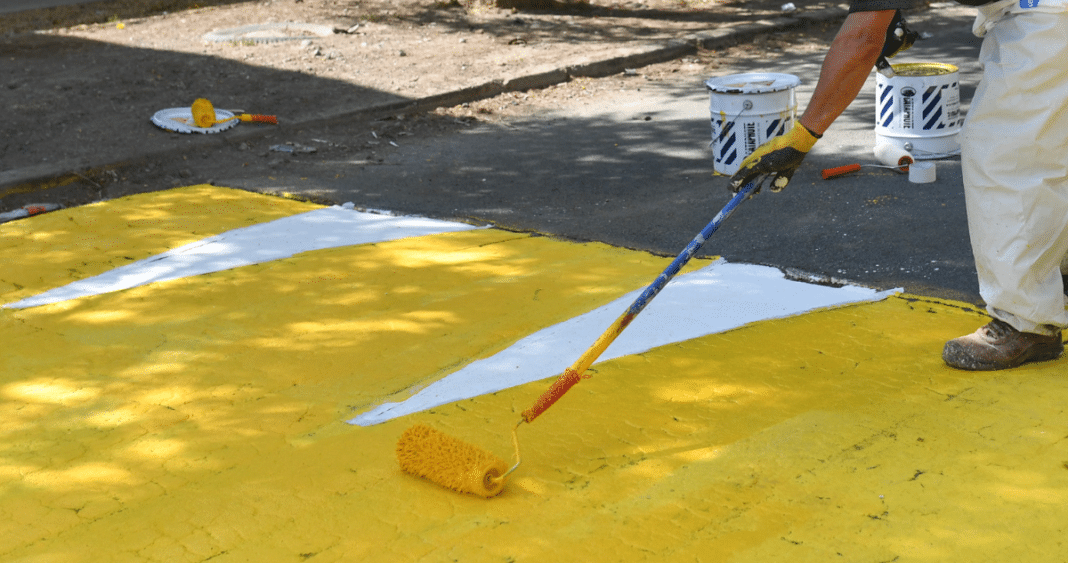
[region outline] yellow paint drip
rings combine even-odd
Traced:
[[[0,310],[0,513],[0,561],[112,561],[531,561],[957,561],[1008,560],[1059,561],[1068,509],[1068,446],[1061,418],[1068,399],[1063,359],[996,375],[953,371],[938,358],[945,340],[974,330],[985,319],[960,304],[905,297],[756,324],[598,364],[598,373],[520,433],[525,461],[502,493],[490,500],[454,493],[402,473],[394,456],[397,439],[413,424],[426,423],[485,451],[512,452],[510,430],[521,410],[546,387],[541,381],[363,429],[342,424],[352,410],[431,379],[645,284],[668,260],[625,250],[484,230],[303,254],[285,260],[22,311]],[[286,206],[307,205],[226,190],[199,187],[67,210],[44,230],[58,250],[34,241],[34,230],[1,226],[0,258],[34,272],[24,287],[41,290],[84,260],[106,270],[107,260],[78,247],[80,237],[111,241],[100,252],[129,247],[149,256],[158,247],[258,221]],[[13,250],[22,243],[46,252],[45,266]],[[204,198],[229,200],[232,211],[214,216]],[[64,222],[93,225],[86,229],[60,229]],[[441,259],[425,259],[428,247],[437,248]]]

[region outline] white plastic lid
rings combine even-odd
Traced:
[[[216,124],[209,128],[201,128],[195,124],[190,107],[178,107],[158,111],[151,118],[152,123],[163,129],[180,133],[191,133],[214,134],[232,128],[238,124],[238,120],[234,120]],[[235,116],[232,112],[221,109],[215,109],[216,120],[225,120]]]
[[[705,82],[707,88],[711,91],[719,93],[738,94],[768,93],[792,89],[800,85],[800,79],[796,76],[788,74],[772,73],[747,73],[711,78]]]

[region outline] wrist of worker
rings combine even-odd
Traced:
[[[806,154],[823,135],[806,126],[799,119],[789,134],[792,138],[791,144]]]

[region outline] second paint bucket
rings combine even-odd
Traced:
[[[783,134],[791,128],[796,118],[797,106],[795,91],[801,80],[794,75],[773,73],[749,73],[710,78],[705,83],[710,93],[710,104],[712,131],[711,147],[714,154],[714,172],[728,176],[737,172],[742,161],[758,147],[773,138]]]
[[[939,158],[960,153],[960,134],[963,122],[960,110],[959,77],[958,68],[954,65],[938,63],[905,63],[893,65],[895,76],[887,77],[879,72],[876,77],[876,143],[890,143],[909,152],[918,160]]]

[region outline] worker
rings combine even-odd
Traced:
[[[1054,360],[1063,353],[1062,329],[1068,326],[1068,304],[1062,275],[1068,274],[1068,77],[1063,61],[1068,60],[1068,0],[959,0],[978,9],[973,32],[984,39],[980,56],[984,71],[962,132],[962,167],[970,237],[982,296],[992,320],[975,332],[946,342],[942,359],[951,367],[968,370],[997,370],[1015,367],[1027,362]],[[735,192],[759,177],[770,178],[772,192],[783,189],[815,143],[858,94],[877,60],[910,47],[910,34],[901,34],[900,10],[910,8],[910,1],[851,1],[850,12],[830,47],[809,105],[790,131],[762,145],[744,160],[729,184]]]

